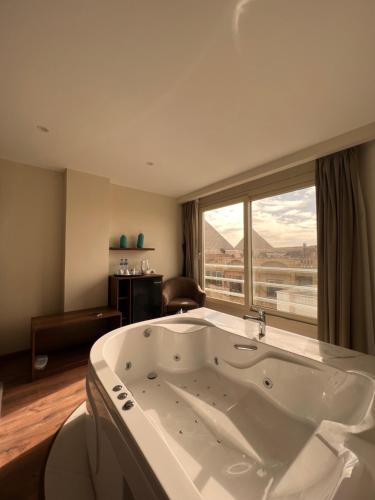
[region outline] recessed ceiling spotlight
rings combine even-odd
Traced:
[[[50,130],[46,127],[41,125],[37,125],[36,128],[40,131],[44,133],[48,133],[49,131]]]
[[[155,166],[155,163],[151,161],[147,161],[146,164],[148,166]]]

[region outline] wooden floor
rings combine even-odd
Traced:
[[[86,366],[67,369],[58,374],[37,380],[32,383],[28,382],[30,357],[27,352],[15,358],[1,362],[0,373],[0,380],[5,384],[3,401],[2,414],[0,418],[0,500],[38,500],[43,499],[43,476],[44,468],[50,447],[55,435],[65,420],[85,399],[85,382]]]

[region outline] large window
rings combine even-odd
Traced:
[[[230,204],[219,208],[207,209],[202,212],[203,256],[202,264],[203,276],[203,285],[209,299],[233,302],[240,305],[261,307],[276,314],[317,319],[317,245],[315,187],[308,187],[273,196],[254,199],[250,197],[239,203]],[[248,246],[244,244],[249,239],[249,254],[245,256],[245,250]]]
[[[241,304],[245,304],[244,281],[244,203],[237,203],[220,208],[205,211],[203,214],[203,239],[204,259],[203,263],[204,281],[204,286],[207,296],[215,299],[224,300]]]

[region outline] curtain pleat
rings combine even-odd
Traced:
[[[183,270],[183,275],[194,279],[198,282],[199,278],[198,263],[198,240],[199,236],[198,223],[198,200],[193,200],[182,205],[183,231],[183,249],[184,253]]]
[[[318,328],[320,340],[360,351],[374,354],[374,334],[369,263],[366,216],[358,170],[358,148],[352,148],[317,160],[316,167],[317,220],[318,230]]]

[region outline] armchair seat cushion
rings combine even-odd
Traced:
[[[168,308],[174,309],[177,308],[187,309],[198,308],[199,304],[195,301],[189,298],[183,297],[176,297],[172,299],[171,299],[169,303],[168,304]]]

